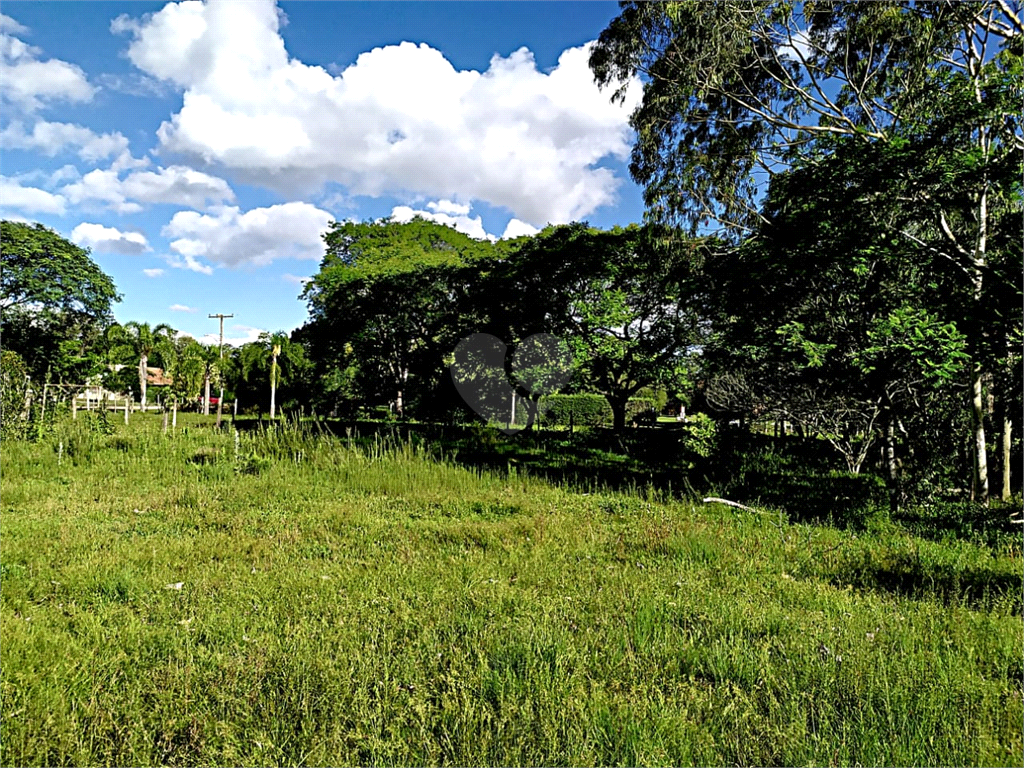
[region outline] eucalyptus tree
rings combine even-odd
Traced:
[[[122,325],[113,325],[108,332],[108,339],[115,345],[111,351],[113,355],[128,354],[138,359],[138,379],[142,406],[146,407],[147,393],[147,368],[152,358],[159,358],[165,368],[172,367],[175,353],[174,336],[176,331],[167,324],[161,324],[151,327],[149,323],[130,321]]]
[[[684,225],[694,232],[717,226],[723,239],[737,243],[768,221],[761,207],[766,181],[798,164],[828,158],[840,144],[857,143],[892,173],[891,183],[863,190],[862,199],[880,212],[876,223],[930,257],[929,270],[944,272],[949,265],[960,279],[958,294],[965,297],[958,320],[971,358],[969,400],[973,416],[976,486],[980,500],[988,498],[982,387],[994,364],[983,318],[991,317],[992,282],[1017,281],[1005,274],[1006,265],[1016,263],[998,233],[1020,217],[1019,177],[1024,141],[1020,127],[1022,24],[1019,4],[1010,0],[920,3],[765,0],[710,3],[688,0],[662,3],[626,2],[592,51],[590,63],[600,85],[619,84],[613,98],[625,98],[625,80],[638,74],[644,78],[644,98],[630,119],[638,134],[631,165],[633,177],[644,186],[650,217]]]

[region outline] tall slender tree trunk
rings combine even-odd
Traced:
[[[207,370],[204,375],[204,404],[203,415],[208,417],[209,411],[211,391],[210,390],[211,384],[209,371]]]
[[[987,506],[989,498],[989,488],[986,440],[984,421],[984,405],[981,366],[975,362],[972,373],[972,411],[974,438],[974,475],[972,487],[972,496],[974,500]]]
[[[1012,430],[1013,423],[1008,406],[1004,406],[1002,440],[1002,480],[1001,497],[1003,501],[1009,501],[1011,496],[1011,473],[1012,469],[1011,460]]]
[[[141,404],[144,410],[147,399],[147,377],[148,355],[144,353],[140,356],[139,371],[139,379],[141,398]]]
[[[887,483],[889,490],[889,502],[891,511],[897,511],[899,507],[898,473],[895,455],[895,419],[890,411],[887,416],[884,438],[884,455]]]
[[[270,413],[271,420],[275,418],[276,410],[276,394],[277,372],[278,365],[277,360],[277,356],[276,354],[272,356],[271,379],[271,390]]]
[[[403,368],[399,371],[398,382],[398,386],[396,391],[395,410],[398,417],[403,417],[404,413],[404,399],[403,397],[408,378],[408,368]]]

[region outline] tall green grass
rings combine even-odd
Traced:
[[[105,428],[84,414],[37,442],[3,443],[0,581],[0,763],[13,765],[64,764],[766,764],[1020,764],[1022,752],[1021,548],[919,538],[881,522],[861,532],[788,524],[782,517],[665,500],[653,490],[572,492],[517,471],[471,471],[407,438],[330,437],[307,425],[218,434],[200,419],[184,418],[175,434],[164,435],[152,414]]]

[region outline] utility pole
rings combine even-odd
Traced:
[[[219,318],[219,359],[223,361],[223,324],[225,318],[233,318],[234,314],[209,314],[208,318]],[[223,373],[221,370],[221,379],[217,413],[217,420],[216,425],[218,429],[221,427],[224,390],[223,383]]]

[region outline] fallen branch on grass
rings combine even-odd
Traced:
[[[760,512],[760,510],[732,501],[716,497],[708,497],[703,499],[703,503],[718,503],[756,513]]]

